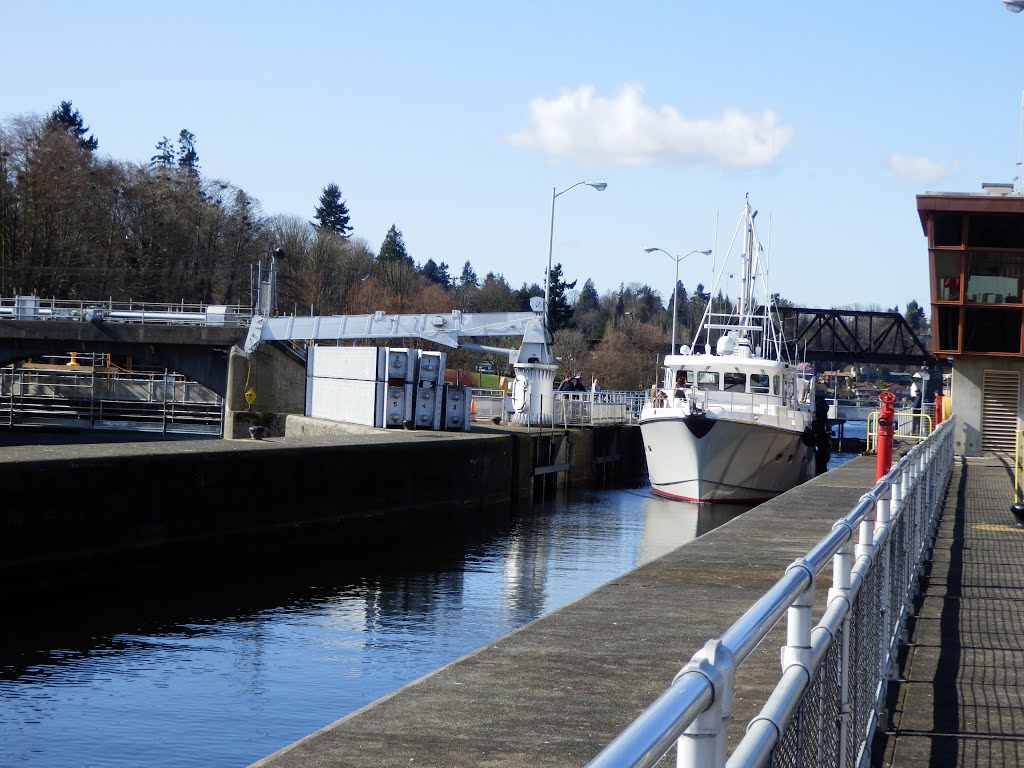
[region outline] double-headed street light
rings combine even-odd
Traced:
[[[713,253],[711,249],[702,250],[698,249],[692,251],[682,256],[676,256],[658,247],[647,247],[642,250],[648,253],[660,251],[676,262],[675,279],[673,286],[672,315],[671,349],[670,354],[676,354],[676,318],[678,313],[677,300],[677,294],[679,263],[682,260],[695,253],[700,253],[707,256]]]
[[[599,181],[587,180],[578,182],[565,189],[560,192],[556,192],[556,188],[553,188],[549,242],[549,253],[545,284],[545,324],[550,331],[550,320],[549,316],[550,308],[549,304],[552,263],[553,239],[555,205],[555,201],[557,197],[574,188],[581,185],[586,185],[591,187],[598,191],[603,191],[607,186],[607,182]]]

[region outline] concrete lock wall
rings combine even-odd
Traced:
[[[514,442],[509,436],[460,436],[459,440],[423,438],[398,442],[359,437],[340,444],[337,437],[315,442],[308,438],[300,445],[279,441],[210,441],[169,445],[135,444],[72,447],[74,457],[0,462],[0,481],[5,489],[5,514],[0,520],[0,568],[68,567],[88,559],[143,555],[159,549],[210,547],[235,552],[277,547],[288,537],[307,542],[332,533],[344,539],[396,530],[434,529],[460,521],[510,514],[514,487],[510,471]],[[88,499],[44,492],[58,481],[62,488],[93,489],[97,494]]]

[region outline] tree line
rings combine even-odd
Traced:
[[[338,183],[327,182],[311,209],[312,217],[264,213],[258,200],[238,185],[203,174],[197,137],[187,129],[154,142],[154,154],[145,162],[121,161],[99,154],[100,142],[71,101],[65,101],[45,115],[14,116],[0,124],[0,296],[32,294],[46,298],[146,302],[177,302],[253,306],[253,268],[275,252],[284,255],[278,262],[278,311],[282,313],[359,314],[380,310],[393,313],[528,311],[530,297],[544,295],[544,285],[525,283],[515,290],[499,272],[479,276],[467,259],[460,269],[432,256],[419,263],[408,251],[400,229],[393,223],[377,250],[359,235]],[[597,375],[603,388],[636,389],[650,387],[668,345],[673,312],[677,319],[677,343],[688,343],[709,301],[725,312],[733,306],[727,295],[710,296],[701,283],[691,292],[680,282],[676,287],[677,307],[648,284],[629,283],[600,295],[592,280],[567,279],[560,264],[552,265],[549,313],[561,373]],[[473,355],[461,350],[449,355],[454,366],[472,368]],[[501,371],[508,372],[508,362],[491,358]]]

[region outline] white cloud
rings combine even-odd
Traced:
[[[792,139],[793,128],[780,122],[776,114],[769,110],[754,114],[733,107],[710,119],[688,118],[669,105],[655,109],[643,103],[644,87],[629,83],[610,99],[596,96],[594,86],[584,85],[575,90],[564,89],[559,97],[553,99],[535,98],[529,104],[529,126],[506,137],[512,145],[541,151],[553,158],[576,160],[585,164],[645,165],[659,164],[703,165],[734,168],[746,168],[772,165]]]
[[[946,179],[955,174],[960,164],[956,161],[945,163],[934,161],[919,155],[904,155],[892,152],[887,158],[887,167],[905,181],[926,184],[932,183]]]

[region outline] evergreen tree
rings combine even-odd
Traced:
[[[420,273],[429,281],[446,289],[451,286],[451,279],[448,270],[448,265],[443,261],[439,266],[433,259],[429,259],[420,269]]]
[[[178,143],[177,163],[179,168],[187,172],[194,177],[198,177],[199,173],[199,156],[196,150],[195,143],[196,138],[194,134],[190,132],[186,129],[182,129],[179,134]]]
[[[912,331],[917,334],[927,329],[928,324],[927,317],[923,309],[914,298],[907,305],[904,317]]]
[[[350,219],[349,210],[346,203],[342,198],[340,189],[333,181],[323,189],[318,205],[315,211],[315,218],[317,222],[314,226],[331,231],[343,238],[348,237],[353,228],[349,225]]]
[[[568,284],[563,278],[561,263],[556,263],[551,271],[550,280],[548,315],[551,332],[569,326],[573,312],[573,307],[567,302],[566,291],[575,288],[577,281]]]
[[[171,141],[165,135],[156,146],[157,153],[149,159],[151,167],[172,168],[176,162],[176,155],[174,147]]]
[[[84,120],[77,109],[73,109],[72,102],[68,101],[62,101],[59,107],[52,111],[48,119],[48,125],[52,127],[62,129],[75,138],[81,148],[90,152],[98,149],[98,140],[93,136],[86,136],[90,129],[84,125]]]
[[[584,313],[594,311],[599,308],[600,299],[595,286],[593,280],[588,278],[585,283],[581,291],[575,307],[575,314],[580,315]]]
[[[477,287],[479,286],[478,276],[472,267],[470,261],[467,260],[463,266],[461,275],[460,276],[461,285]]]
[[[410,265],[413,265],[413,261],[407,252],[402,234],[393,223],[388,231],[382,244],[378,257],[378,262],[390,263],[406,262]]]

